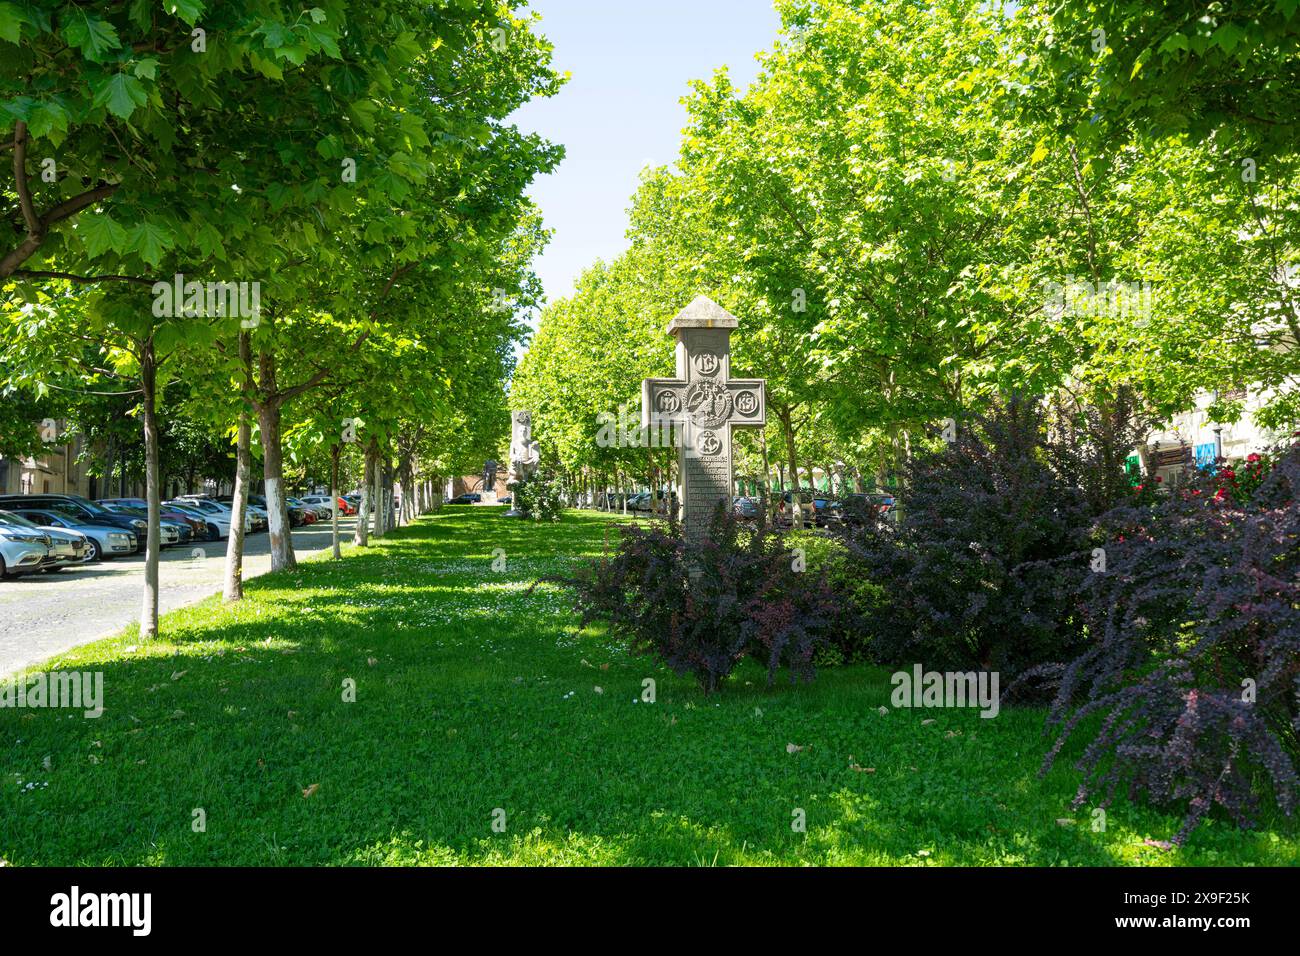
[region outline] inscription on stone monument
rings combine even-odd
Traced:
[[[730,337],[739,320],[707,297],[697,297],[671,321],[667,331],[676,337],[676,376],[671,379],[645,379],[642,391],[642,426],[677,425],[682,433],[680,459],[682,482],[682,517],[684,534],[696,538],[706,532],[717,504],[724,500],[729,508],[733,487],[732,428],[766,425],[765,380],[730,378]]]

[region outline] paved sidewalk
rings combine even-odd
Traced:
[[[139,619],[145,559],[138,555],[66,569],[54,574],[41,573],[0,580],[0,677],[72,648],[111,635]],[[160,614],[197,602],[221,589],[224,581],[225,540],[169,548],[160,555]],[[330,548],[331,540],[329,522],[295,529],[292,534],[295,551],[300,559]],[[269,534],[247,535],[243,569],[246,580],[270,570]],[[350,542],[355,518],[340,520],[340,539]],[[197,561],[190,552],[201,547],[205,556]]]

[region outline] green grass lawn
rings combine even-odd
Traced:
[[[569,513],[560,525],[538,526],[502,519],[498,508],[449,508],[338,562],[321,560],[250,582],[242,605],[224,608],[214,599],[164,618],[164,640],[139,648],[132,633],[87,646],[50,663],[51,668],[104,671],[105,713],[97,720],[58,710],[0,710],[0,856],[14,865],[230,864],[1222,864],[1296,864],[1300,858],[1295,822],[1278,821],[1248,833],[1214,818],[1182,849],[1167,851],[1143,843],[1170,839],[1180,818],[1121,802],[1109,808],[1105,832],[1093,832],[1089,808],[1068,808],[1078,779],[1067,763],[1040,780],[1042,710],[1005,708],[991,721],[970,710],[888,710],[888,674],[865,666],[822,671],[815,684],[766,687],[762,674],[748,664],[713,698],[646,659],[632,659],[611,635],[578,631],[562,589],[528,586],[574,557],[598,554],[612,522],[602,515]],[[644,678],[657,681],[657,702],[640,702]],[[806,814],[806,834],[791,828],[796,808]],[[196,807],[206,814],[206,833],[192,830]],[[356,702],[342,700],[347,678],[356,680]],[[496,548],[506,552],[505,571],[491,569]],[[496,810],[504,810],[504,833],[492,829]]]

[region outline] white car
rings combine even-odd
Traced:
[[[0,511],[0,578],[21,573],[29,573],[47,565],[52,545],[50,537],[21,518]]]
[[[197,510],[216,525],[222,537],[228,536],[232,519],[232,513],[230,507],[220,502],[199,496],[183,496],[175,500],[177,503]],[[251,507],[245,510],[244,521],[244,530],[246,534],[253,532],[254,524]]]
[[[301,497],[302,502],[328,515],[332,515],[337,506],[337,502],[327,496],[315,495]]]

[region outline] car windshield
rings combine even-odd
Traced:
[[[65,502],[54,502],[47,507],[50,511],[61,516],[76,519],[84,519],[87,513],[74,504]]]
[[[16,514],[6,511],[0,510],[0,525],[5,525],[29,528],[39,528],[36,524]]]
[[[66,497],[86,511],[93,515],[108,514],[112,514],[108,509],[88,499],[78,495],[68,495]],[[59,507],[56,503],[55,507]]]

